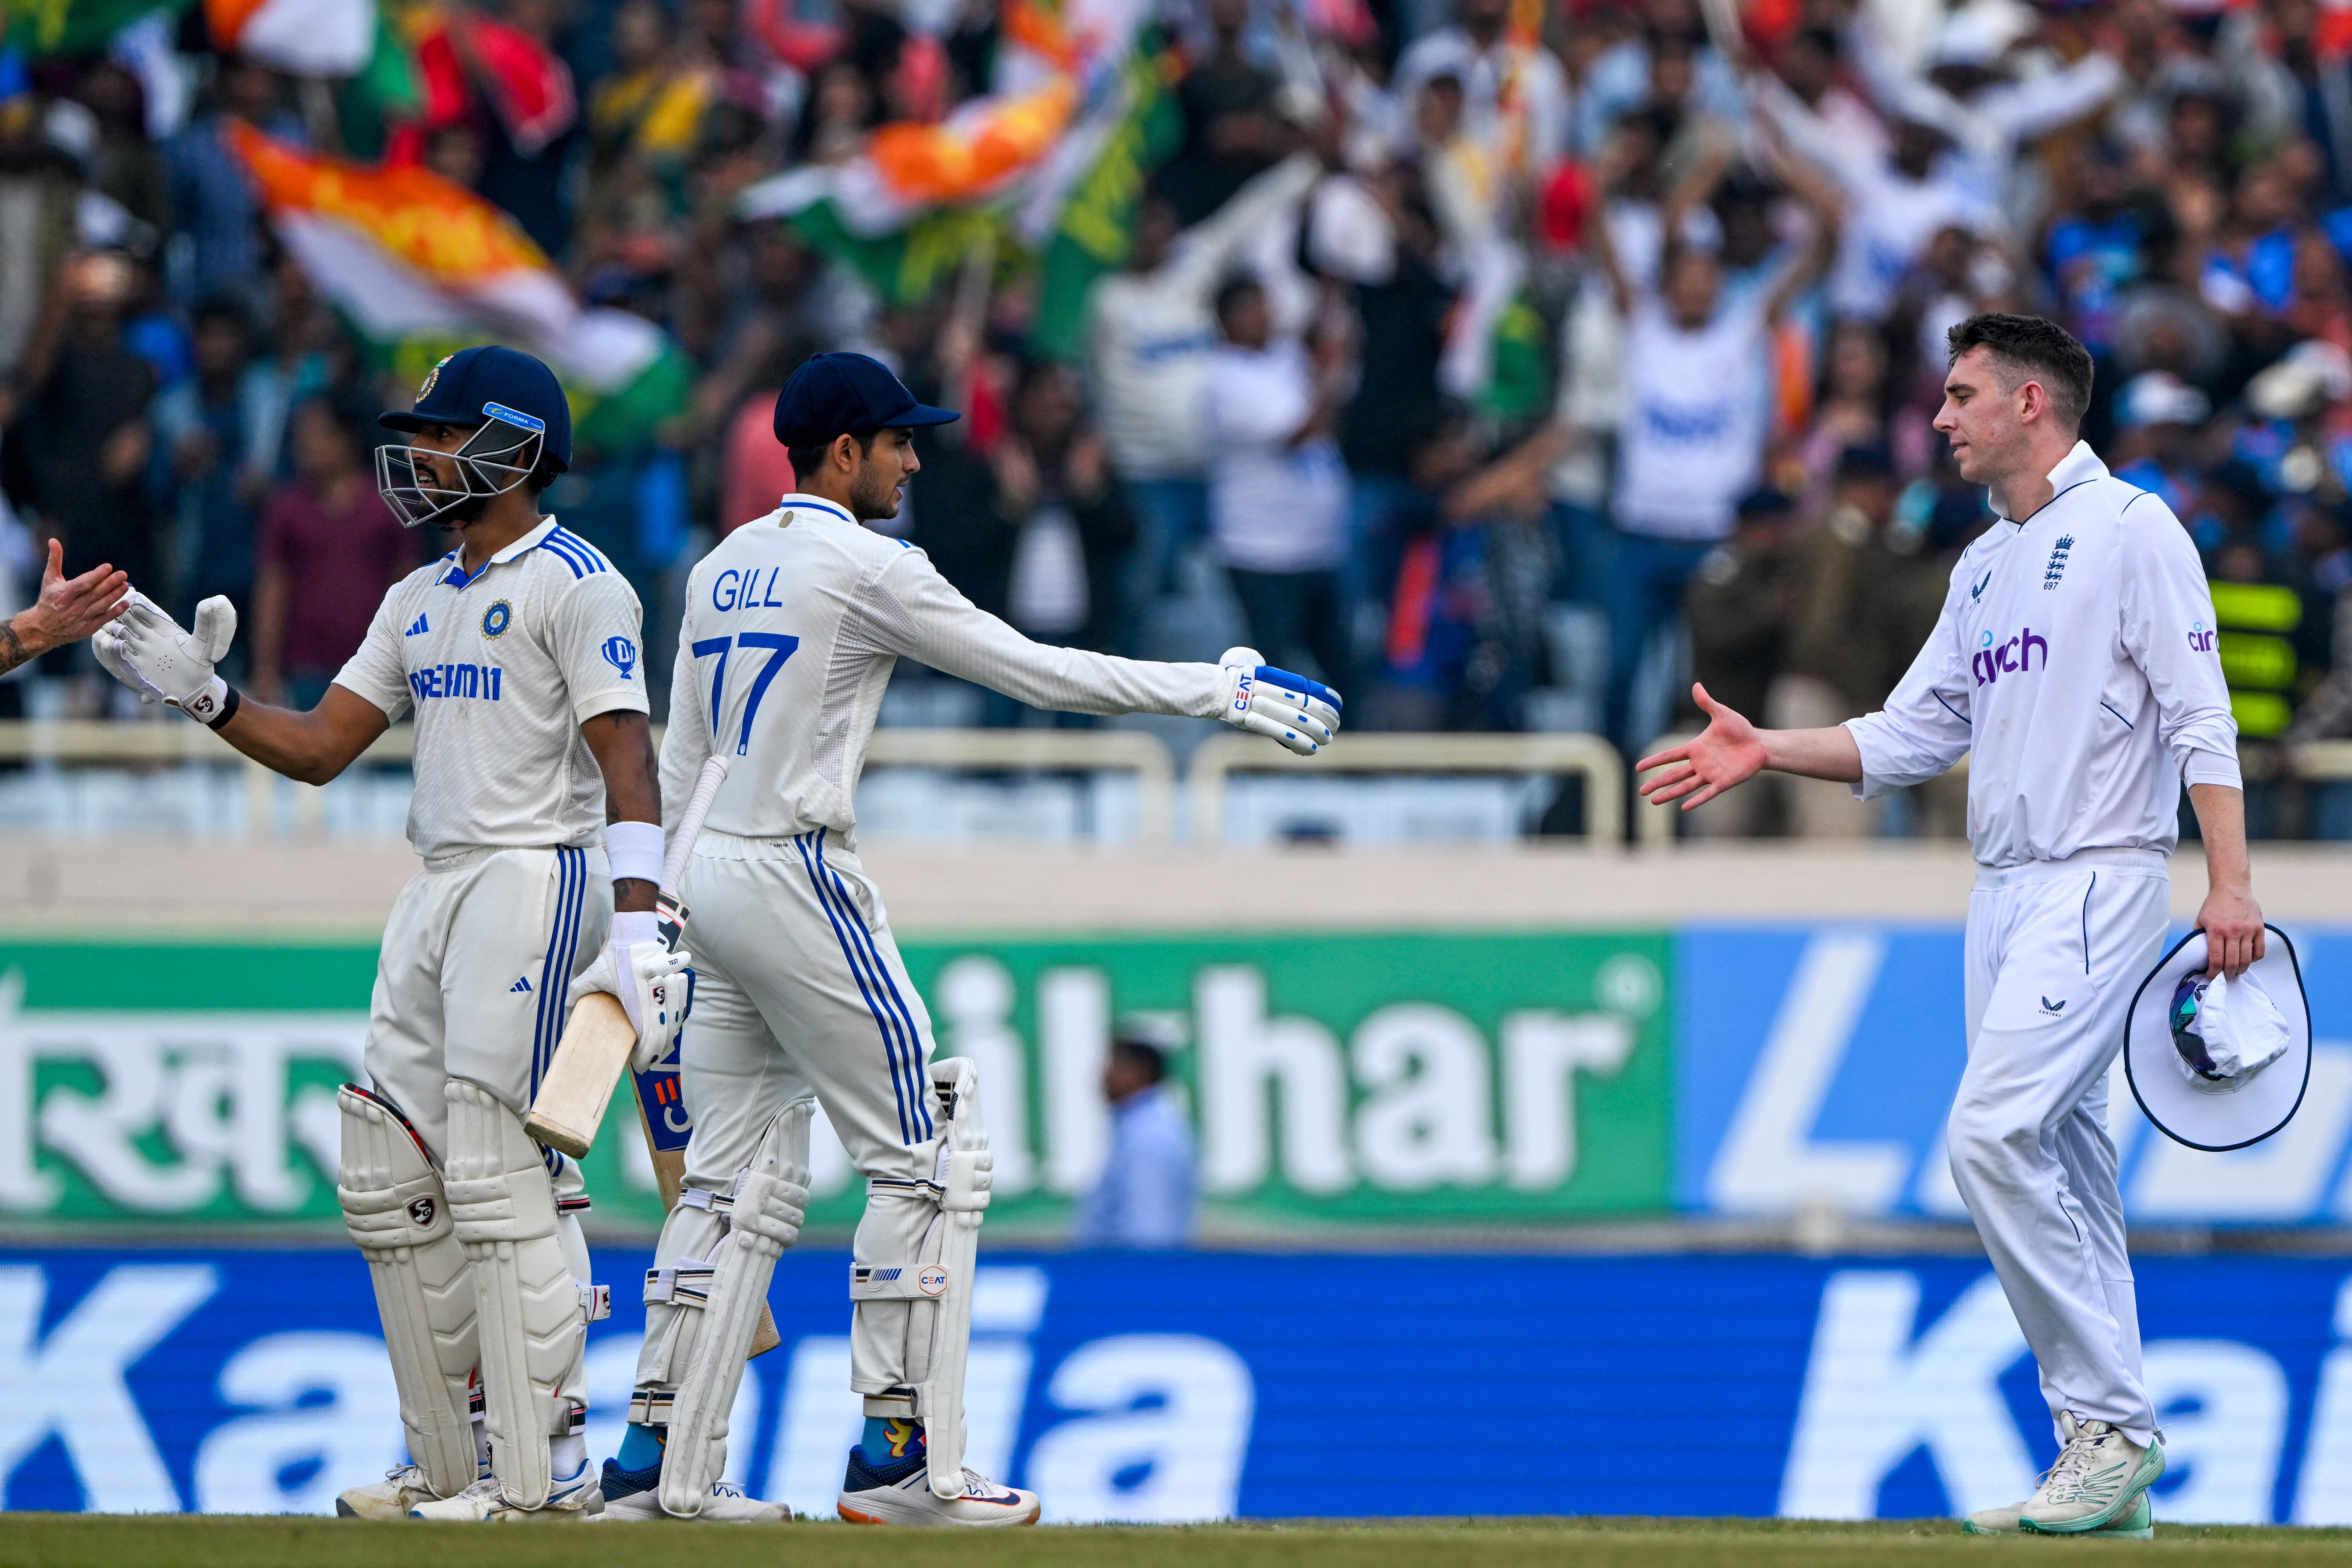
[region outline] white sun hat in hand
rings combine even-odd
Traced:
[[[2270,925],[2265,955],[2237,978],[2208,977],[2206,937],[2194,931],[2167,952],[2136,994],[2127,1023],[2125,1053],[2127,1076],[2143,1110],[2159,1130],[2188,1147],[2214,1152],[2241,1148],[2265,1139],[2283,1128],[2299,1107],[2311,1068],[2310,1016],[2294,949],[2283,931]]]

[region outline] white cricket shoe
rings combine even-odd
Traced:
[[[667,1514],[658,1500],[660,1465],[637,1472],[623,1470],[615,1460],[606,1460],[600,1487],[604,1507],[591,1521],[645,1521],[688,1517],[698,1521],[726,1523],[789,1523],[793,1516],[789,1509],[748,1497],[739,1486],[724,1481],[714,1483],[699,1511],[691,1517]]]
[[[509,1502],[496,1477],[484,1478],[453,1498],[420,1503],[409,1511],[413,1519],[484,1522],[539,1521],[578,1521],[602,1512],[604,1502],[593,1468],[584,1461],[574,1477],[554,1480],[547,1501],[538,1509],[520,1509]]]
[[[2155,1535],[2152,1510],[2148,1495],[2143,1491],[2130,1510],[2095,1530],[2084,1533],[2095,1539],[2153,1540]],[[2021,1521],[2028,1503],[2021,1502],[2004,1508],[1981,1510],[1969,1515],[1963,1522],[1963,1533],[1980,1535],[2024,1533]]]
[[[2020,1528],[2029,1533],[2074,1534],[2095,1531],[2133,1511],[2134,1504],[2164,1472],[2166,1460],[2160,1442],[2142,1447],[2104,1420],[2076,1423],[2071,1412],[2060,1412],[2059,1422],[2064,1442],[2055,1463],[2021,1512]]]
[[[840,1518],[857,1524],[924,1527],[929,1526],[1000,1527],[1034,1525],[1040,1516],[1040,1500],[1034,1492],[995,1485],[966,1467],[962,1496],[943,1500],[931,1492],[926,1458],[919,1452],[879,1468],[868,1463],[860,1446],[852,1447],[837,1510]]]
[[[438,1494],[431,1488],[420,1468],[412,1464],[387,1470],[383,1480],[342,1490],[337,1499],[336,1512],[341,1517],[387,1521],[406,1519],[413,1509],[424,1502],[437,1500]]]

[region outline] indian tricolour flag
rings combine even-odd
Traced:
[[[990,89],[936,124],[897,122],[878,128],[862,154],[842,165],[805,165],[756,184],[740,194],[737,209],[746,218],[782,217],[819,249],[858,268],[884,297],[903,304],[924,298],[951,276],[982,230],[1037,247],[1049,237],[1070,195],[1111,142],[1131,107],[1130,51],[1148,6],[1143,0],[1001,0],[1001,42]]]
[[[272,225],[308,277],[363,335],[386,348],[420,339],[505,342],[543,358],[574,393],[602,399],[638,395],[651,384],[668,389],[677,380],[677,351],[658,326],[625,311],[583,308],[548,259],[503,210],[421,166],[366,167],[310,153],[235,122],[231,142],[259,187]]]
[[[301,76],[347,77],[359,73],[373,51],[377,29],[376,0],[203,0],[207,26],[215,46]]]

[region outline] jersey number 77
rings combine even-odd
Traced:
[[[714,742],[718,738],[723,715],[725,685],[730,654],[732,648],[770,650],[769,656],[752,680],[740,725],[734,754],[745,755],[754,720],[769,686],[800,644],[797,637],[775,633],[746,632],[733,636],[698,640],[691,644],[691,656],[696,659],[715,658],[709,703]]]

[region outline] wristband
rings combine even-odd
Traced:
[[[642,942],[657,942],[661,940],[658,929],[659,915],[653,911],[623,911],[613,914],[608,931],[608,945],[633,946]]]
[[[216,714],[206,717],[200,712],[196,715],[208,728],[217,731],[236,714],[241,705],[241,694],[238,689],[215,677],[214,680],[223,688],[218,699]],[[208,693],[195,700],[201,703],[213,694]]]
[[[612,880],[632,879],[643,880],[658,888],[663,867],[664,848],[664,831],[657,823],[623,821],[609,824],[604,832]]]

